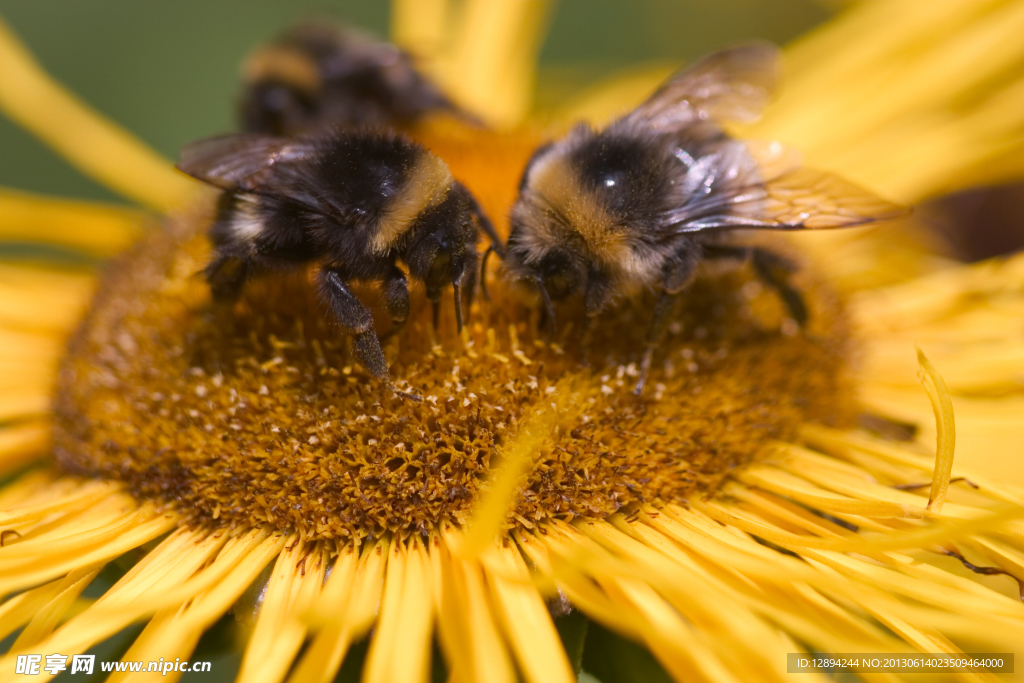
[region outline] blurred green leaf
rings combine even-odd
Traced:
[[[655,659],[645,648],[610,631],[595,622],[591,622],[588,628],[583,657],[583,670],[602,683],[671,683],[672,679]]]
[[[581,669],[585,642],[589,624],[588,620],[579,610],[575,610],[566,615],[556,618],[554,622],[574,672],[578,675]]]

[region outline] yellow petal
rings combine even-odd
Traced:
[[[463,4],[455,41],[450,56],[441,66],[438,75],[447,92],[458,102],[496,128],[510,128],[522,121],[529,109],[534,85],[536,59],[546,28],[550,3],[543,0],[467,0]]]
[[[921,367],[923,383],[933,406],[938,433],[936,458],[934,471],[927,509],[936,512],[941,512],[949,486],[953,464],[955,441],[955,429],[953,408],[948,389],[939,373],[919,348],[918,351],[918,360]]]
[[[276,683],[284,678],[305,637],[307,626],[298,617],[306,612],[320,595],[327,559],[324,549],[295,541],[279,555],[268,585],[256,624],[248,643],[237,680],[241,683]]]
[[[570,683],[576,679],[542,596],[529,580],[529,571],[520,553],[509,545],[499,545],[487,554],[484,565],[495,608],[523,675],[531,683]],[[494,564],[498,571],[486,571]]]
[[[47,604],[39,609],[11,647],[12,651],[25,651],[35,647],[51,633],[81,593],[99,573],[101,567],[93,566],[73,571],[57,583],[56,593]]]
[[[430,557],[435,577],[435,602],[438,619],[438,631],[451,675],[460,681],[492,680],[497,683],[510,682],[516,679],[487,594],[482,569],[478,563],[461,559],[449,553],[445,543],[439,539],[430,546]],[[450,539],[454,532],[450,531],[444,536]]]
[[[0,109],[12,119],[40,138],[82,171],[113,190],[154,209],[165,211],[179,206],[195,194],[197,184],[172,169],[171,165],[133,136],[99,114],[51,78],[39,65],[4,22],[0,21],[0,70],[5,75],[0,81]]]
[[[451,9],[449,0],[391,0],[391,41],[428,63],[437,57],[444,47],[448,32],[448,20]]]
[[[305,616],[311,625],[318,629],[304,655],[289,678],[289,683],[328,683],[333,680],[351,643],[361,637],[372,624],[376,617],[383,587],[389,544],[384,541],[368,544],[361,555],[351,548],[341,550],[318,602]]]
[[[152,219],[141,211],[109,204],[44,196],[0,187],[0,238],[12,241],[34,242],[59,245],[81,250],[97,256],[106,257],[121,251],[141,235],[143,226]]]
[[[410,683],[428,680],[430,659],[430,640],[433,611],[430,568],[427,552],[418,538],[412,538],[407,544],[394,542],[390,554],[377,628],[368,653],[362,680],[366,683]]]

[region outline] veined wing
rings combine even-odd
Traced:
[[[205,139],[186,145],[180,153],[177,168],[202,181],[225,190],[237,190],[258,192],[270,178],[274,166],[296,162],[314,152],[314,147],[309,143],[260,134],[241,133],[224,135]]]
[[[908,210],[878,197],[872,193],[833,174],[797,166],[791,168],[777,167],[777,175],[765,177],[765,172],[740,142],[734,142],[696,160],[686,175],[683,191],[684,201],[678,208],[665,212],[659,220],[666,235],[721,229],[816,230],[851,227],[896,218],[906,214]]]
[[[755,120],[769,100],[779,79],[779,48],[769,43],[756,42],[728,48],[708,56],[676,74],[645,101],[619,121],[666,132],[677,131],[695,123],[705,121],[735,121],[746,122]]]

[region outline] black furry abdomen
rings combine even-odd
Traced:
[[[390,202],[400,193],[422,151],[420,147],[400,136],[374,131],[344,132],[327,138],[320,143],[308,174],[309,185],[305,190],[315,192],[321,197],[329,197],[330,204],[337,209],[337,217],[344,223],[367,227],[377,225]]]

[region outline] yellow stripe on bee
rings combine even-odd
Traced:
[[[411,171],[408,178],[398,195],[391,201],[377,227],[377,231],[370,243],[371,252],[380,255],[386,253],[398,239],[404,235],[418,216],[428,208],[438,205],[445,199],[453,181],[449,168],[440,158],[432,154],[423,152]]]
[[[246,83],[254,83],[266,80],[278,80],[298,89],[311,93],[318,91],[322,83],[317,64],[312,57],[299,49],[287,46],[270,46],[256,52],[247,59],[243,67],[243,78]]]
[[[531,189],[541,195],[546,202],[568,220],[571,234],[552,234],[556,231],[561,232],[559,224],[549,221],[538,221],[535,227],[553,232],[546,236],[552,244],[572,244],[575,235],[582,241],[580,245],[598,259],[608,264],[617,265],[631,256],[626,233],[599,203],[593,192],[589,191],[582,186],[578,175],[564,155],[552,154],[539,160],[530,173],[529,184]]]

